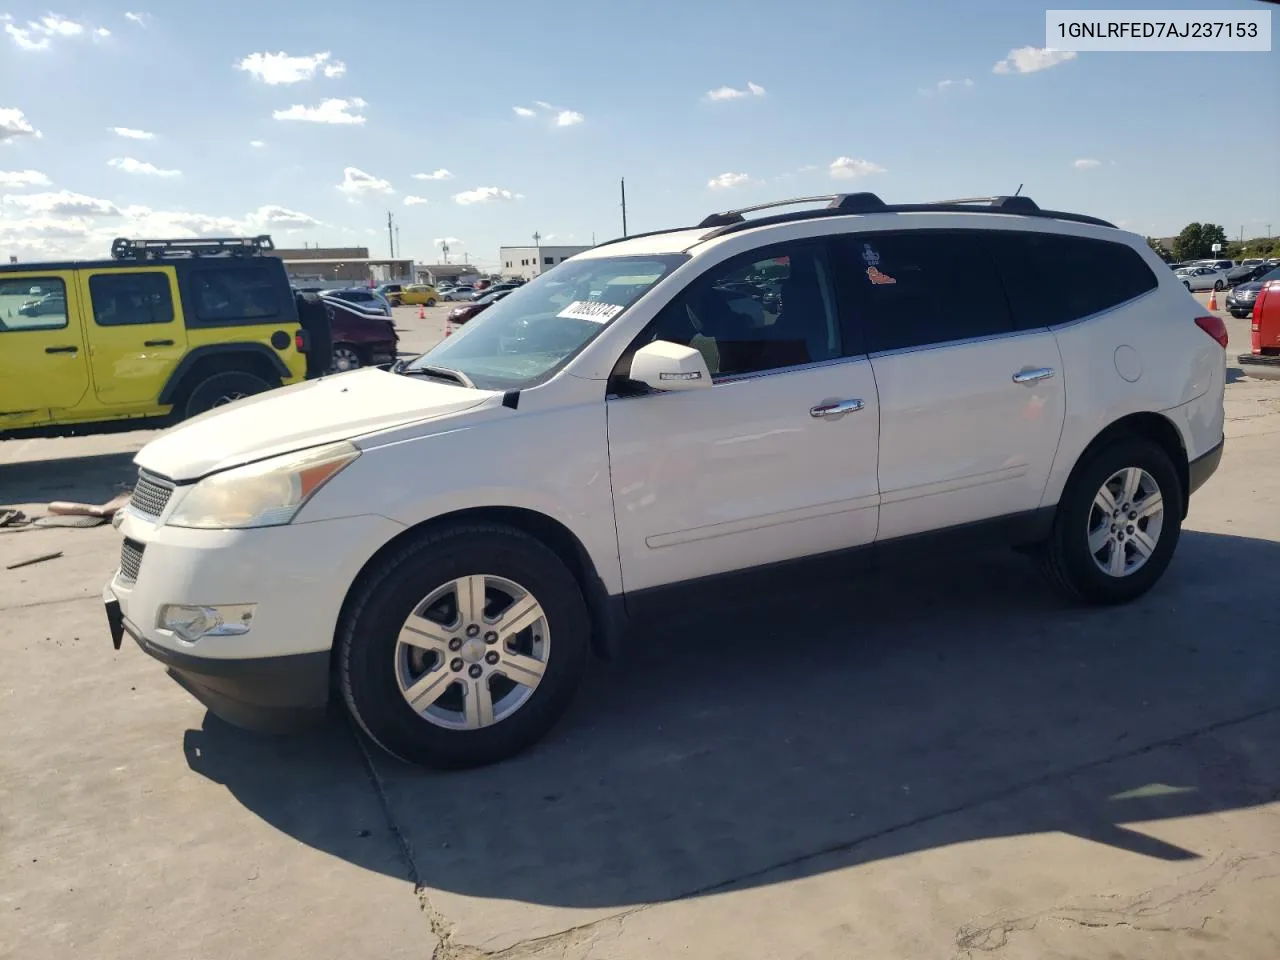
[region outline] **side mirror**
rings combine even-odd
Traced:
[[[703,388],[712,386],[711,376],[702,353],[697,349],[667,341],[657,340],[638,350],[633,356],[629,377],[657,391],[679,391]]]

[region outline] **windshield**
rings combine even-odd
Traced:
[[[1280,266],[1278,266],[1256,278],[1255,282],[1263,284],[1274,281],[1280,281]]]
[[[687,257],[680,255],[570,260],[508,293],[450,337],[407,365],[406,372],[433,366],[461,371],[480,389],[520,389],[531,385],[561,366]]]

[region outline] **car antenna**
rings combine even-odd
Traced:
[[[1024,185],[1020,183],[1019,187],[1018,188],[1015,192],[1014,196],[1019,196]]]

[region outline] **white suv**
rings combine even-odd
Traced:
[[[889,206],[870,193],[832,197],[828,206],[745,218],[742,211],[713,215],[696,227],[623,238],[583,252],[515,291],[431,351],[391,372],[369,369],[323,378],[237,402],[178,426],[141,450],[134,500],[122,515],[123,556],[103,595],[116,646],[126,632],[214,712],[239,725],[281,728],[324,709],[332,689],[369,736],[394,755],[422,764],[463,767],[502,759],[540,739],[567,707],[591,651],[608,657],[649,602],[665,597],[697,603],[716,579],[928,535],[961,533],[1035,554],[1054,583],[1082,602],[1111,604],[1139,597],[1161,577],[1173,554],[1191,494],[1216,470],[1223,446],[1225,324],[1204,312],[1141,238],[1089,217],[1042,210],[1025,197]]]

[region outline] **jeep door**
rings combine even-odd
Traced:
[[[36,425],[58,416],[58,411],[75,407],[88,392],[89,376],[74,273],[70,270],[33,270],[18,272],[0,271],[0,429]]]

